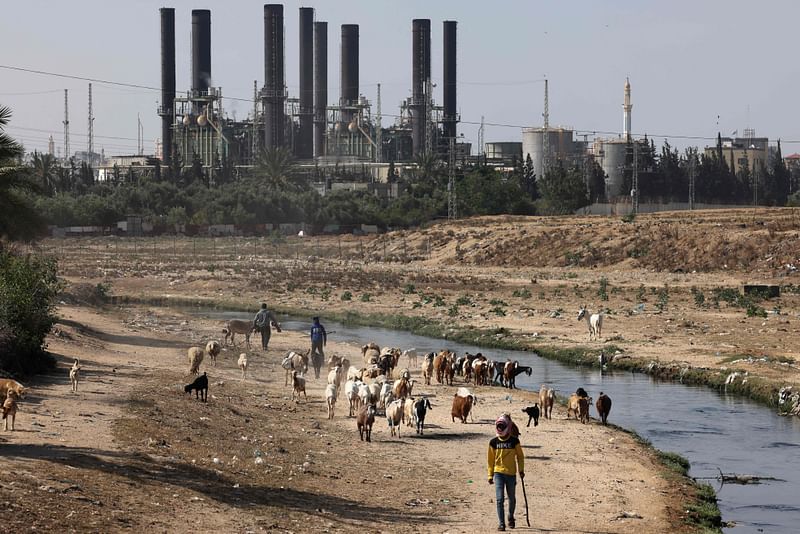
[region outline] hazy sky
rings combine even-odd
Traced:
[[[329,22],[329,97],[332,104],[338,100],[340,24],[360,24],[360,92],[375,103],[376,83],[381,83],[384,115],[397,115],[400,101],[411,94],[411,19],[432,19],[432,75],[438,85],[442,76],[442,20],[458,20],[458,106],[463,121],[458,130],[475,143],[481,115],[487,123],[513,126],[486,126],[485,141],[521,140],[521,126],[540,126],[543,109],[543,76],[550,80],[550,124],[568,126],[582,132],[621,132],[623,87],[627,75],[632,83],[633,133],[651,135],[659,146],[668,135],[671,144],[679,146],[712,144],[718,130],[725,135],[751,127],[761,136],[783,140],[785,154],[800,151],[800,127],[795,97],[800,80],[794,37],[800,17],[800,2],[789,0],[762,2],[735,0],[478,1],[472,0],[321,0],[315,3],[316,20]],[[212,9],[212,85],[222,87],[224,96],[251,99],[254,79],[263,86],[263,1],[154,2],[149,0],[11,0],[4,2],[0,24],[1,65],[156,87],[160,86],[160,36],[159,7],[176,7],[177,90],[189,88],[191,9]],[[0,69],[0,104],[13,108],[10,131],[30,149],[46,150],[48,135],[53,134],[57,146],[63,146],[64,88],[70,89],[71,150],[87,149],[88,82]],[[146,152],[152,153],[155,139],[160,136],[160,120],[156,113],[160,92],[93,83],[95,146],[111,154],[136,152],[138,113],[142,118]],[[297,97],[298,63],[298,8],[309,3],[284,2],[288,93]],[[225,108],[243,119],[253,105],[226,99]],[[441,84],[434,96],[441,105]]]

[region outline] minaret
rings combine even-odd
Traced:
[[[623,135],[625,139],[629,139],[631,134],[631,111],[632,107],[631,100],[631,88],[630,83],[628,78],[626,78],[626,82],[624,88],[624,101],[623,105],[624,113],[624,126]]]

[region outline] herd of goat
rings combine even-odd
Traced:
[[[373,342],[361,347],[363,366],[354,365],[346,358],[334,355],[328,361],[329,370],[324,395],[328,418],[333,419],[337,403],[343,391],[348,405],[348,417],[355,417],[361,440],[371,441],[371,432],[376,417],[380,412],[385,416],[392,436],[399,437],[402,424],[414,428],[417,434],[422,435],[427,411],[433,409],[430,400],[424,396],[412,397],[416,380],[412,379],[409,368],[419,367],[425,385],[430,385],[434,377],[439,384],[453,385],[457,376],[462,383],[478,386],[498,385],[512,389],[516,388],[516,377],[523,373],[532,376],[532,367],[520,365],[518,361],[492,361],[480,353],[458,356],[452,351],[429,352],[420,359],[416,349],[381,348]],[[306,383],[310,354],[310,350],[305,352],[289,351],[280,364],[285,370],[285,387],[292,386],[291,401],[307,400]],[[554,390],[542,384],[539,393],[539,402],[522,410],[528,417],[528,427],[532,420],[537,426],[540,414],[550,420],[556,397]],[[466,387],[462,386],[454,393],[451,410],[451,419],[466,423],[478,398]],[[584,423],[588,421],[592,399],[583,388],[579,388],[567,400],[567,418],[574,417]],[[207,353],[214,366],[222,347],[217,341],[210,341],[204,347],[192,347],[188,351],[191,374],[199,375],[199,366]],[[207,397],[208,379],[205,373],[183,389],[188,393],[194,391],[204,402]],[[601,392],[596,403],[596,408],[602,423],[606,425],[611,406],[611,398]],[[243,352],[237,361],[244,380],[247,372],[247,355]],[[397,371],[397,378],[393,378],[401,358],[405,358],[408,367]]]

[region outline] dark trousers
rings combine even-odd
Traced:
[[[312,365],[314,369],[315,373],[315,378],[319,378],[320,370],[324,362],[324,358],[323,341],[312,341],[311,354]]]
[[[261,335],[262,349],[267,351],[269,342],[271,335],[271,329],[269,325],[262,327],[259,330]]]

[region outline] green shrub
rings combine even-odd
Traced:
[[[403,288],[402,293],[405,294],[412,294],[416,293],[416,289],[414,284],[408,284]]]
[[[499,316],[506,316],[506,312],[502,307],[498,306],[496,306],[490,310],[490,313],[494,313]]]
[[[663,311],[667,308],[669,299],[669,288],[665,283],[664,287],[659,290],[658,295],[658,299],[656,303],[656,307],[661,311]]]
[[[640,284],[640,285],[637,290],[636,297],[636,301],[639,302],[643,302],[645,299],[646,290],[643,284]]]
[[[460,306],[469,306],[473,303],[470,297],[465,295],[459,296],[455,303]]]
[[[701,308],[705,306],[705,297],[704,293],[694,286],[691,287],[691,292],[694,298],[695,304],[697,307]]]
[[[53,360],[44,350],[45,337],[55,322],[54,309],[54,300],[61,286],[57,279],[57,266],[54,260],[33,255],[20,255],[8,250],[0,250],[0,368],[8,373],[25,374],[41,371],[48,367],[52,366]]]
[[[459,310],[458,305],[454,304],[448,308],[448,316],[453,317],[454,317],[458,316]]]
[[[518,298],[530,298],[531,296],[531,291],[526,288],[522,289],[519,289],[515,290],[512,294],[513,297]]]
[[[351,301],[352,299],[352,293],[349,291],[344,291],[341,296],[341,300],[344,301]]]
[[[608,281],[606,277],[601,277],[599,281],[599,287],[597,293],[601,300],[606,301],[608,300]]]
[[[360,300],[363,302],[368,302],[371,300],[371,296],[369,293],[365,293],[361,295]]]

